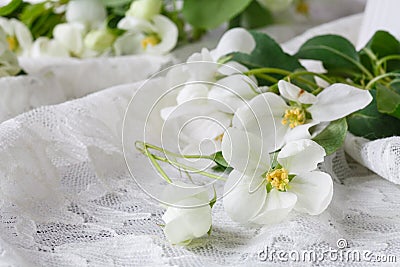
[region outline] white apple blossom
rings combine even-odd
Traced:
[[[20,69],[17,57],[13,52],[9,50],[9,46],[6,38],[6,34],[0,26],[0,78],[2,77],[9,76],[13,76],[19,73]]]
[[[271,138],[275,140],[276,149],[281,148],[284,144],[293,140],[304,139],[309,139],[312,137],[309,131],[310,127],[314,126],[323,122],[330,122],[344,117],[367,106],[372,100],[372,96],[368,91],[344,84],[334,84],[326,88],[316,96],[301,89],[295,85],[284,81],[279,81],[278,86],[281,97],[273,93],[264,93],[257,96],[250,101],[248,106],[245,106],[238,109],[232,122],[233,127],[240,129],[245,129],[257,134],[261,132],[264,138]],[[289,105],[285,100],[289,101]]]
[[[103,24],[106,18],[107,14],[106,10],[101,0],[73,0],[68,3],[66,11],[66,19],[68,23],[80,23],[84,25],[89,29],[94,29]]]
[[[8,44],[10,50],[18,55],[24,56],[29,54],[30,48],[32,44],[33,40],[31,33],[27,27],[23,23],[16,19],[8,19],[0,16],[0,27],[5,31]]]
[[[172,50],[176,46],[178,38],[178,30],[176,25],[168,18],[162,15],[154,15],[150,21],[129,16],[124,17],[118,24],[118,28],[126,30],[127,32],[117,39],[114,44],[115,55],[121,55],[145,53],[159,55],[165,54]]]
[[[46,37],[39,37],[39,38],[35,40],[31,48],[30,55],[30,57],[36,58],[43,57],[69,57],[70,55],[68,50],[56,40],[54,39],[50,39]]]
[[[180,85],[176,99],[176,105],[161,110],[161,115],[166,123],[166,130],[170,124],[175,124],[175,131],[179,132],[179,145],[182,153],[191,153],[210,154],[219,151],[223,133],[230,126],[233,114],[239,106],[257,95],[253,88],[257,88],[256,80],[240,74],[248,69],[236,62],[230,62],[226,64],[219,64],[218,60],[223,56],[232,52],[250,53],[255,47],[255,41],[249,32],[239,27],[226,32],[215,49],[211,51],[204,48],[200,53],[195,53],[188,58],[187,63],[180,68],[175,68],[168,75],[167,80],[173,81],[168,85],[171,87]]]
[[[68,51],[72,57],[86,58],[87,57],[93,57],[98,55],[98,52],[92,50],[84,46],[84,38],[87,32],[86,28],[83,24],[75,22],[77,23],[67,23],[59,24],[55,27],[53,31],[54,39]]]
[[[324,160],[325,150],[312,140],[304,139],[288,142],[277,155],[275,162],[269,154],[270,148],[273,147],[271,140],[267,143],[257,135],[233,128],[230,128],[224,136],[222,144],[222,152],[224,157],[234,170],[230,174],[224,188],[225,194],[223,201],[224,209],[233,220],[242,223],[270,224],[280,222],[293,210],[314,215],[321,214],[328,206],[333,196],[333,184],[330,175],[317,170],[317,164]]]
[[[208,233],[212,224],[212,219],[210,202],[207,191],[195,188],[191,185],[185,185],[180,182],[180,187],[172,188],[175,186],[169,185],[163,194],[168,194],[167,198],[171,200],[171,206],[168,207],[162,218],[165,221],[164,232],[167,238],[172,244],[187,245],[194,239],[202,236]]]

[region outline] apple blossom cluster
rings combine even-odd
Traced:
[[[107,11],[101,0],[71,0],[66,7],[66,22],[55,26],[52,39],[43,36],[34,40],[30,31],[23,23],[15,19],[0,18],[0,26],[6,32],[10,50],[20,56],[29,57],[74,57],[81,58],[107,56],[115,56],[137,54],[149,54],[160,55],[168,53],[177,45],[178,31],[176,25],[168,18],[160,14],[162,4],[162,0],[141,0],[133,1],[129,9],[117,26],[117,29],[112,30],[107,28]]]
[[[0,26],[0,78],[2,77],[9,76],[13,76],[19,73],[21,69],[20,68],[18,62],[17,56],[10,50],[9,45],[10,39],[7,38],[6,34],[2,29]]]
[[[251,53],[256,48],[256,42],[249,32],[241,28],[235,28],[226,32],[215,49],[211,51],[205,49],[190,56],[185,65],[168,73],[167,78],[171,87],[178,88],[174,104],[161,110],[161,116],[167,125],[174,125],[179,131],[179,145],[182,154],[211,154],[220,151],[231,170],[224,185],[223,207],[232,220],[247,225],[255,224],[264,225],[282,222],[292,210],[311,215],[318,215],[326,209],[331,201],[333,193],[333,183],[330,175],[319,170],[317,165],[323,162],[327,150],[312,139],[329,124],[367,106],[373,100],[369,91],[341,83],[334,83],[313,94],[286,80],[278,80],[276,93],[266,86],[258,86],[257,81],[251,74],[246,67],[234,61],[229,61],[227,55],[233,52]],[[198,190],[191,192],[173,194],[182,196],[168,207],[163,217],[165,224],[164,229],[167,239],[174,244],[187,245],[192,239],[200,237],[210,232],[213,200],[207,200],[207,194]],[[186,123],[198,117],[208,118],[185,128]],[[206,139],[210,146],[202,147]],[[182,204],[187,208],[179,208]]]

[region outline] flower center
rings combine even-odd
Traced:
[[[288,109],[287,109],[281,122],[282,122],[283,125],[289,124],[290,129],[291,128],[295,128],[296,126],[304,124],[306,120],[306,115],[304,109],[297,107],[292,107]]]
[[[6,39],[10,50],[13,51],[15,51],[16,50],[18,46],[18,42],[16,38],[17,37],[12,36],[8,36]]]
[[[143,49],[146,49],[148,45],[154,46],[161,42],[160,38],[159,38],[155,35],[150,35],[148,36],[143,39],[142,38],[141,45]]]
[[[218,142],[222,142],[222,141],[224,134],[223,133],[214,138],[214,140]]]
[[[267,173],[266,176],[267,181],[274,187],[279,190],[281,191],[285,191],[286,190],[289,183],[289,176],[288,171],[284,168],[281,168],[274,170]]]

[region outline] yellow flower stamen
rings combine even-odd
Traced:
[[[8,43],[9,48],[11,51],[15,51],[18,47],[18,42],[16,38],[17,37],[12,36],[8,36],[6,39]]]
[[[298,107],[292,107],[288,109],[287,109],[281,122],[282,122],[283,125],[289,124],[289,127],[292,128],[296,127],[296,126],[304,124],[306,121],[306,115],[304,110]]]
[[[159,38],[155,35],[150,35],[148,36],[143,39],[142,38],[141,45],[143,49],[146,49],[148,45],[154,46],[161,42],[160,38]]]
[[[281,168],[267,173],[266,178],[267,181],[275,188],[281,191],[286,191],[287,188],[289,183],[289,176],[288,172],[285,168]]]
[[[219,135],[215,138],[213,139],[218,142],[222,142],[222,141],[224,134],[221,134]]]
[[[306,1],[302,0],[300,1],[299,1],[296,7],[296,11],[301,14],[305,15],[309,15],[309,5]]]

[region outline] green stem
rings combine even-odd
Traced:
[[[156,150],[161,152],[165,154],[166,155],[168,155],[179,158],[194,159],[203,159],[214,160],[214,157],[212,156],[194,155],[184,155],[175,153],[162,148],[151,144],[139,141],[138,140],[135,144],[138,149],[141,150],[141,148],[137,146],[141,145],[145,148],[147,149],[148,148]]]
[[[215,179],[220,180],[226,181],[226,179],[220,176],[214,174],[199,170],[196,168],[188,166],[184,164],[180,163],[176,161],[173,161],[169,159],[162,157],[154,155],[152,155],[155,159],[163,162],[171,164],[177,167],[181,168],[185,170],[193,171],[197,173],[205,176],[211,178]]]
[[[243,73],[246,75],[253,75],[262,73],[266,74],[264,73],[280,74],[286,76],[291,74],[292,72],[286,70],[275,68],[260,68],[256,69],[253,69]]]
[[[374,84],[378,81],[387,77],[394,76],[400,77],[400,73],[386,73],[376,77],[370,81],[367,85],[365,89],[370,90]]]
[[[308,71],[300,71],[291,74],[290,77],[293,77],[305,75],[310,75],[318,77],[327,82],[330,84],[331,84],[335,83],[327,76],[323,74],[319,73],[312,72]]]
[[[172,183],[172,181],[169,177],[161,167],[158,163],[153,155],[154,154],[149,153],[147,149],[145,149],[144,152],[145,155],[149,157],[150,160],[153,165],[164,179],[169,183]]]
[[[220,176],[203,171],[197,169],[167,158],[158,156],[153,154],[149,152],[149,149],[153,149],[157,151],[161,152],[165,155],[169,155],[173,157],[183,158],[188,159],[203,159],[214,160],[214,156],[190,155],[183,155],[171,152],[160,147],[154,145],[139,141],[135,142],[136,148],[149,158],[151,162],[160,174],[168,183],[172,183],[172,181],[166,173],[161,167],[157,161],[161,161],[175,166],[186,171],[195,171],[195,172],[210,178],[221,180],[225,181],[226,179]]]
[[[273,83],[277,83],[279,80],[269,75],[262,73],[258,73],[253,75],[257,76],[255,77],[261,78],[265,80],[269,81]]]
[[[383,64],[387,62],[388,61],[390,61],[395,60],[400,61],[400,55],[390,55],[382,58],[378,61],[377,61],[376,65],[379,67]]]

